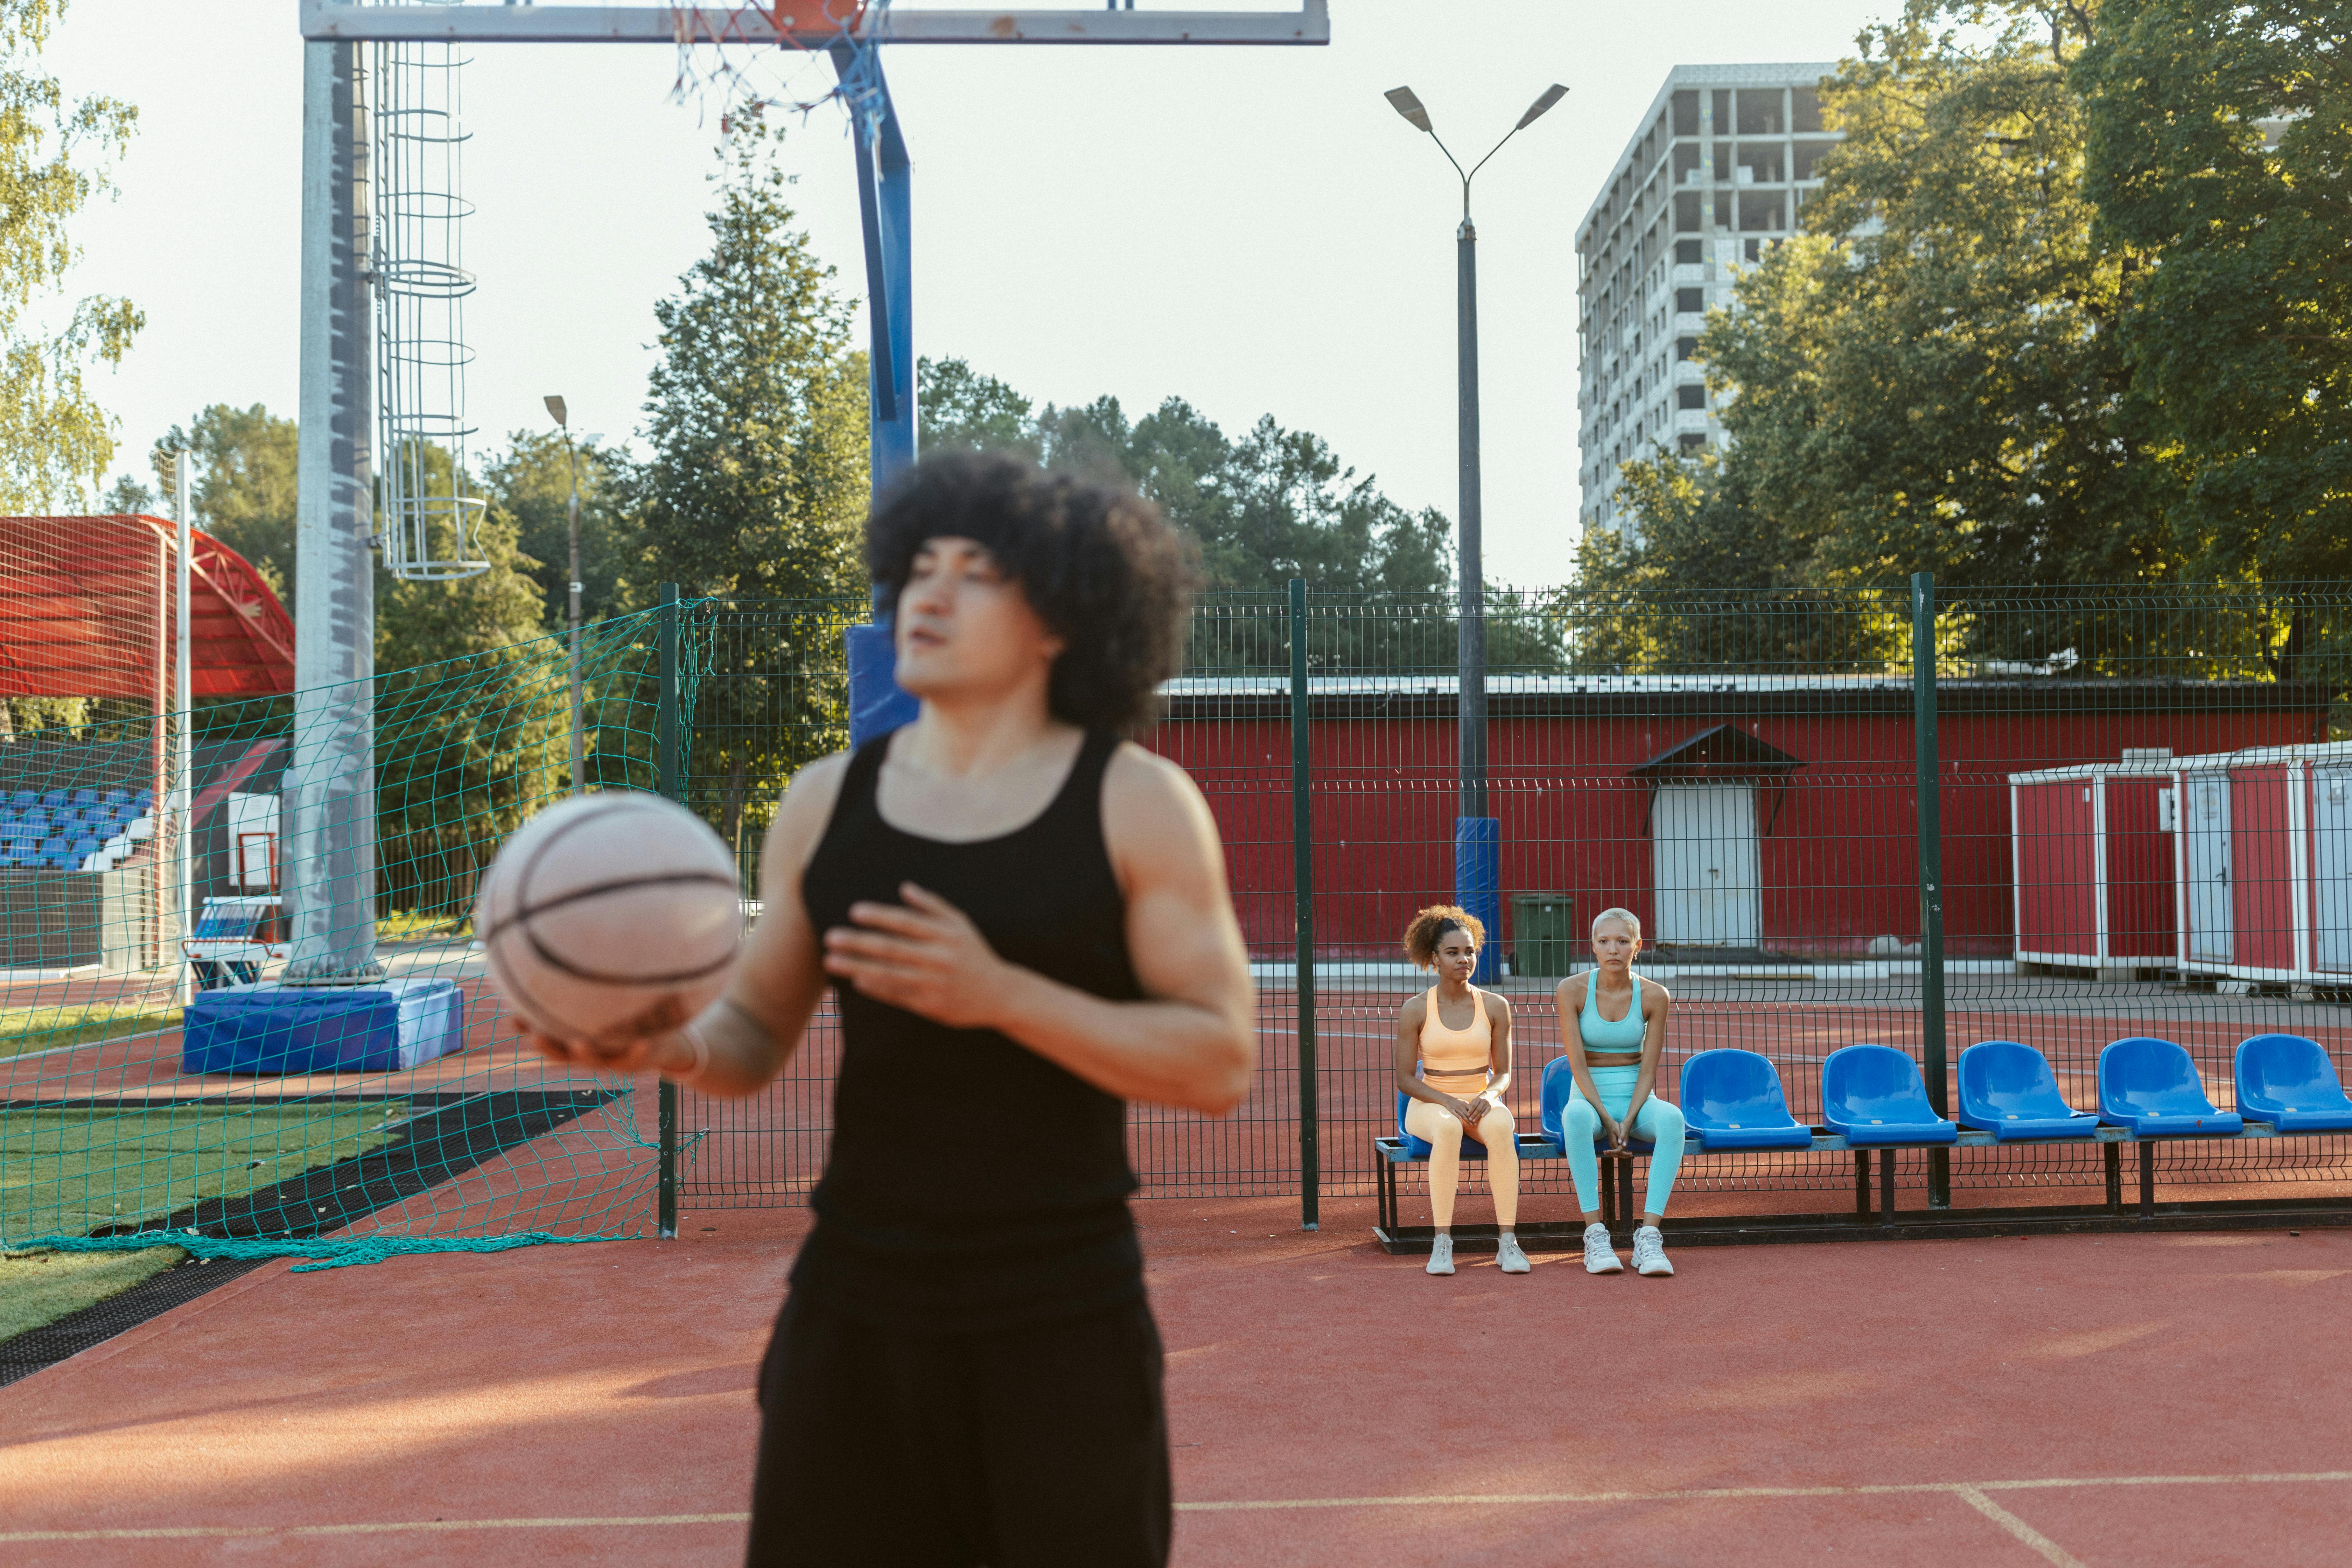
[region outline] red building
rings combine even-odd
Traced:
[[[1907,678],[1705,677],[1497,677],[1489,683],[1489,813],[1500,820],[1503,904],[1516,892],[1568,893],[1580,921],[1612,903],[1640,914],[1653,943],[1826,956],[1916,942],[1918,917],[1913,691]],[[2119,759],[2127,749],[2205,752],[2322,739],[2329,693],[2317,684],[2028,679],[1944,680],[1937,690],[1947,947],[1951,954],[2009,957],[2015,949],[2010,774]],[[1451,896],[1456,791],[1456,704],[1449,679],[1316,679],[1308,700],[1318,950],[1335,957],[1389,956],[1412,909]],[[1286,681],[1259,678],[1192,678],[1170,683],[1168,718],[1146,739],[1201,780],[1223,828],[1235,894],[1254,951],[1273,959],[1292,951],[1291,696]]]

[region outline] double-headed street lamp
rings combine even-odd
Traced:
[[[1398,87],[1384,95],[1397,112],[1435,142],[1461,179],[1464,212],[1457,232],[1458,434],[1459,489],[1458,556],[1459,600],[1458,658],[1459,810],[1455,837],[1455,888],[1457,903],[1480,918],[1490,931],[1499,932],[1499,824],[1488,813],[1485,674],[1486,634],[1483,604],[1481,482],[1475,227],[1470,216],[1470,188],[1475,174],[1510,139],[1553,107],[1569,90],[1557,82],[1544,90],[1500,142],[1466,172],[1436,135],[1429,112],[1409,87]],[[1490,942],[1481,951],[1477,979],[1492,980],[1499,942]]]

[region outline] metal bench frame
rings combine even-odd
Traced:
[[[1816,1213],[1666,1217],[1663,1229],[1675,1245],[1743,1244],[1776,1241],[1899,1239],[2143,1231],[2276,1229],[2291,1226],[2352,1226],[2352,1199],[2193,1200],[2158,1205],[2155,1198],[2156,1145],[2173,1142],[2212,1143],[2342,1134],[2340,1131],[2282,1132],[2270,1123],[2249,1120],[2238,1134],[2136,1136],[2129,1128],[2100,1124],[2090,1137],[2010,1142],[2006,1146],[1990,1131],[1962,1127],[1956,1145],[1853,1145],[1843,1135],[1814,1127],[1811,1152],[1851,1152],[1856,1178],[1853,1213]],[[1897,1213],[1893,1158],[1877,1160],[1877,1203],[1873,1205],[1873,1152],[1890,1155],[1906,1149],[2070,1146],[2089,1142],[2102,1147],[2105,1189],[2105,1205],[1927,1209]],[[1391,1255],[1429,1252],[1434,1227],[1402,1225],[1397,1174],[1400,1166],[1426,1163],[1395,1135],[1374,1135],[1372,1141],[1378,1211],[1374,1237]],[[1633,1218],[1633,1164],[1638,1156],[1627,1150],[1601,1149],[1602,1218],[1619,1246],[1628,1243]],[[1580,1219],[1518,1223],[1515,1233],[1523,1239],[1575,1241],[1583,1232]],[[1457,1252],[1492,1251],[1496,1241],[1495,1225],[1456,1225],[1452,1227]],[[1520,1133],[1516,1143],[1521,1162],[1565,1159],[1562,1146],[1541,1134]],[[2123,1191],[2122,1148],[2137,1146],[2137,1204],[2127,1210]],[[1707,1151],[1695,1133],[1685,1140],[1685,1158],[1752,1151]]]

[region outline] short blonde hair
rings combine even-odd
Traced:
[[[1597,934],[1598,927],[1606,921],[1616,920],[1623,923],[1637,941],[1642,939],[1643,930],[1640,918],[1628,910],[1619,907],[1612,907],[1602,910],[1595,916],[1591,923],[1591,931]]]

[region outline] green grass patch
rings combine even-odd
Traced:
[[[0,1111],[0,1237],[14,1242],[46,1235],[82,1235],[99,1227],[161,1217],[211,1198],[236,1197],[379,1147],[395,1134],[390,1121],[407,1117],[405,1101],[358,1106],[175,1106],[142,1110],[18,1110]]]
[[[178,1263],[186,1255],[178,1247],[160,1247],[131,1252],[0,1254],[0,1342],[48,1324],[124,1290]]]
[[[152,1001],[132,1003],[74,1005],[0,1008],[0,1058],[59,1047],[88,1045],[179,1026],[181,1014],[176,1006],[158,1008]]]

